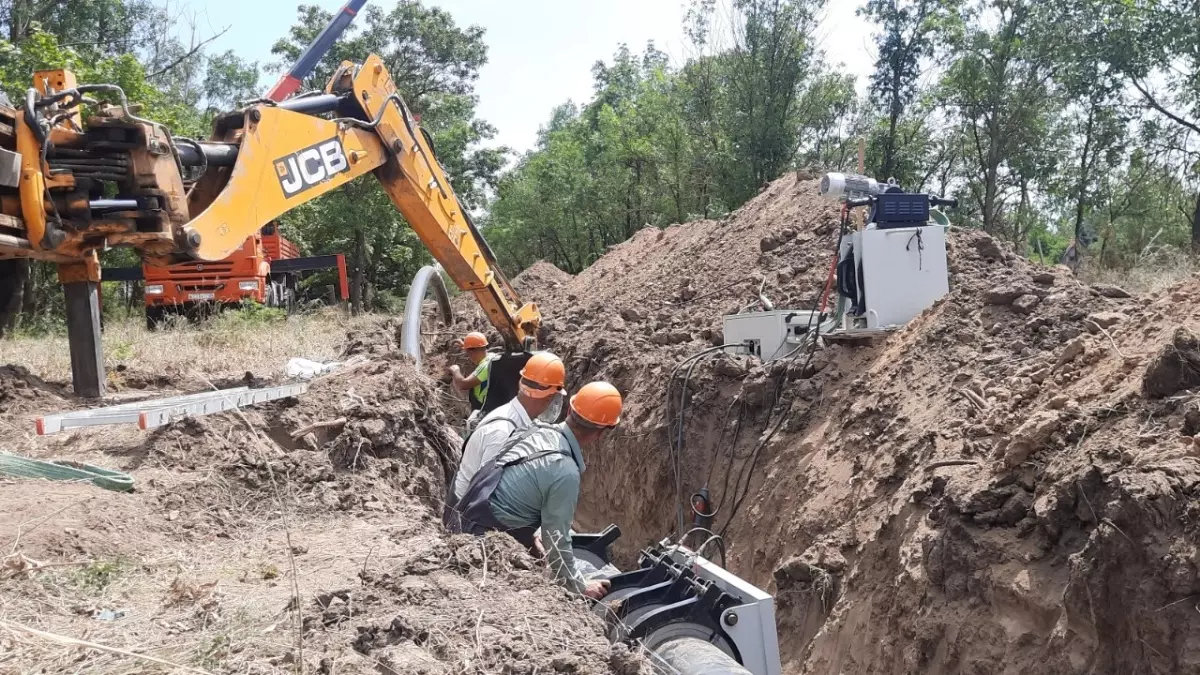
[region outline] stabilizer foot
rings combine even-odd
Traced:
[[[100,321],[100,309],[98,300],[99,282],[78,282],[65,285],[67,329],[74,391],[79,397],[98,398],[105,394],[105,378]]]

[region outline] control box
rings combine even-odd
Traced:
[[[790,356],[795,349],[803,343],[807,332],[816,330],[820,319],[815,312],[804,310],[790,310],[785,309],[730,315],[725,316],[723,322],[724,343],[736,346],[726,347],[726,352],[731,354],[752,356],[767,362]]]
[[[845,315],[843,325],[845,329],[881,329],[906,324],[949,292],[945,226],[925,225],[914,227],[871,228],[851,233],[850,237],[859,278],[857,306],[862,310],[858,316]]]

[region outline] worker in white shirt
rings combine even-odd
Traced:
[[[522,369],[517,397],[487,414],[472,430],[463,446],[461,463],[456,474],[448,504],[455,504],[465,493],[476,472],[500,451],[505,441],[513,434],[526,428],[550,407],[563,390],[565,383],[565,368],[561,359],[549,352],[543,351],[533,355]]]

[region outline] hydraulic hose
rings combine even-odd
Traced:
[[[750,671],[746,669],[714,645],[698,638],[684,637],[666,642],[653,650],[652,661],[658,673],[686,675],[751,675]]]

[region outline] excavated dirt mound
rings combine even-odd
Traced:
[[[40,405],[52,405],[60,403],[70,395],[66,387],[47,382],[30,373],[28,369],[18,365],[0,365],[0,415],[19,411],[24,412],[35,409]]]
[[[572,280],[572,276],[552,264],[545,261],[539,261],[512,278],[511,283],[516,291],[524,296],[535,297],[541,297],[550,295]]]
[[[314,380],[305,395],[232,413],[185,420],[149,433],[123,428],[98,428],[33,439],[24,454],[82,461],[133,474],[136,490],[127,494],[108,492],[86,483],[0,480],[0,597],[5,598],[0,635],[0,673],[57,673],[176,672],[136,658],[54,643],[45,634],[79,638],[215,673],[429,674],[484,672],[646,675],[649,667],[641,656],[606,641],[602,622],[548,579],[548,573],[508,536],[448,536],[440,524],[442,496],[457,464],[460,441],[443,410],[444,390],[394,351]],[[18,368],[0,369],[0,389],[24,401],[49,387]]]
[[[837,235],[838,207],[816,195],[816,183],[779,179],[730,218],[642,231],[582,273],[524,297],[544,307],[547,347],[566,358],[572,385],[605,377],[627,395],[625,421],[604,446],[590,454],[580,510],[585,530],[616,520],[625,529],[625,552],[692,524],[689,494],[708,486],[733,570],[777,594],[780,643],[787,673],[1179,673],[1200,671],[1200,456],[1200,398],[1197,381],[1200,279],[1147,298],[1132,298],[1119,288],[1082,285],[1067,269],[1037,267],[980,232],[952,230],[949,240],[951,294],[908,326],[877,343],[827,345],[806,365],[797,357],[770,365],[722,356],[700,362],[687,380],[682,452],[674,452],[685,370],[679,370],[668,402],[667,382],[683,359],[721,341],[721,316],[755,305],[759,289],[779,308],[810,309],[826,283]]]

